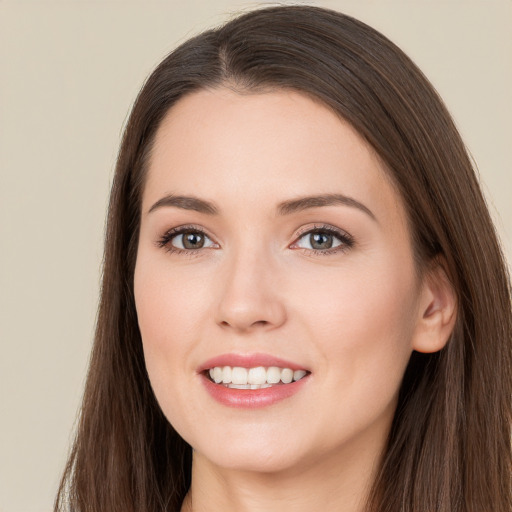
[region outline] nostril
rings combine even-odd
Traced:
[[[255,326],[259,326],[258,325],[264,326],[269,324],[269,322],[265,320],[258,320],[260,321],[256,321],[251,325]]]
[[[247,328],[250,329],[250,328],[259,327],[264,327],[270,324],[271,323],[265,320],[258,320],[260,321],[255,321],[249,324]],[[225,320],[220,322],[221,327],[236,327],[235,322],[233,322],[233,324],[228,321]]]

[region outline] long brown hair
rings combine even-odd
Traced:
[[[242,92],[281,88],[299,90],[324,103],[348,122],[370,143],[385,163],[406,206],[419,269],[435,257],[443,257],[458,297],[458,321],[447,347],[435,354],[413,353],[401,386],[398,406],[378,474],[369,497],[368,510],[378,512],[510,512],[512,508],[511,474],[512,318],[510,288],[506,267],[489,214],[467,152],[450,116],[431,84],[405,54],[385,37],[359,21],[330,10],[305,5],[258,9],[185,42],[165,59],[147,80],[135,103],[124,134],[110,200],[100,307],[95,339],[77,433],[55,505],[55,510],[145,512],[179,509],[191,481],[191,449],[165,419],[152,392],[145,367],[133,296],[133,282],[144,177],[154,135],[164,115],[181,97],[199,89],[226,85]]]

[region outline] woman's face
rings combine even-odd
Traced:
[[[355,131],[324,106],[296,92],[282,91],[243,95],[221,88],[193,93],[176,104],[166,116],[157,133],[143,197],[140,237],[135,274],[135,297],[148,374],[158,402],[171,424],[201,457],[220,467],[270,472],[312,465],[378,451],[383,445],[395,409],[400,382],[414,346],[422,285],[417,275],[403,205],[376,155]]]

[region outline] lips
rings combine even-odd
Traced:
[[[247,408],[264,407],[290,397],[299,391],[308,379],[311,371],[296,363],[265,354],[224,354],[211,359],[202,364],[198,369],[202,382],[211,396],[217,401],[226,406]]]
[[[198,373],[200,373],[215,367],[222,367],[226,366],[247,368],[260,367],[270,367],[289,368],[292,370],[304,370],[309,371],[307,368],[291,361],[276,357],[266,354],[256,353],[254,354],[223,354],[208,360],[201,365],[198,369]]]

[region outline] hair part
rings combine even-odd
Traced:
[[[353,18],[326,9],[304,6],[287,6],[252,11],[215,30],[207,31],[181,45],[159,65],[143,86],[128,121],[118,157],[108,216],[100,307],[95,338],[76,437],[55,504],[55,511],[68,509],[77,512],[105,510],[122,512],[178,510],[190,485],[191,450],[164,417],[151,388],[145,366],[133,295],[133,283],[144,182],[156,130],[172,106],[186,95],[205,88],[229,87],[244,95],[271,89],[290,89],[304,93],[327,106],[352,125],[385,164],[405,205],[419,269],[436,257],[443,257],[458,298],[458,319],[450,340],[444,349],[434,354],[413,353],[403,379],[398,405],[378,474],[368,499],[368,512],[509,512],[512,508],[511,473],[512,316],[509,278],[497,237],[470,160],[448,111],[430,83],[404,53],[380,33]]]

